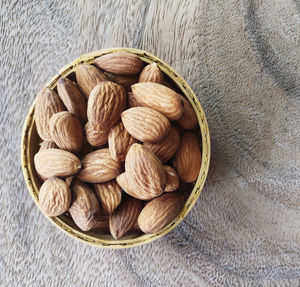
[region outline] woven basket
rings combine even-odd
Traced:
[[[156,62],[160,68],[178,87],[190,102],[196,112],[200,129],[202,140],[202,160],[201,169],[197,180],[179,216],[161,231],[154,234],[132,234],[125,236],[119,240],[114,240],[113,237],[107,234],[100,234],[93,232],[84,232],[79,229],[70,218],[64,215],[56,217],[49,217],[44,214],[54,225],[73,237],[88,244],[104,248],[112,248],[112,249],[133,247],[139,245],[151,242],[161,237],[169,232],[179,224],[187,215],[193,207],[203,188],[208,172],[211,152],[209,131],[205,115],[199,102],[196,96],[185,80],[168,65],[158,58],[142,50],[127,48],[117,48],[101,50],[83,55],[60,70],[47,84],[48,88],[56,89],[57,80],[61,77],[71,76],[75,70],[77,65],[81,63],[92,63],[95,58],[108,53],[121,52],[127,52],[135,54],[146,63]],[[39,147],[40,140],[36,128],[34,117],[35,104],[33,103],[25,120],[23,131],[21,147],[21,154],[23,174],[29,191],[38,208],[38,193],[41,183],[35,171],[33,158]]]

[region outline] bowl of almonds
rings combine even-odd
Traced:
[[[116,48],[96,51],[80,57],[60,70],[37,95],[24,123],[21,151],[23,173],[29,192],[42,213],[56,226],[71,236],[88,244],[106,248],[123,248],[136,246],[153,241],[169,232],[184,219],[196,202],[204,185],[208,173],[210,157],[210,140],[207,122],[201,106],[195,94],[182,77],[168,65],[154,55],[141,50],[126,48]]]

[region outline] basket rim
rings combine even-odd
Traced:
[[[103,49],[82,55],[62,68],[46,85],[48,88],[54,88],[58,79],[62,76],[67,76],[75,70],[77,65],[83,63],[91,64],[95,58],[105,54],[119,52],[127,52],[132,53],[140,57],[146,63],[156,62],[162,71],[173,80],[191,104],[196,113],[198,122],[200,127],[202,142],[202,154],[201,167],[199,175],[189,196],[187,199],[181,212],[172,222],[159,232],[152,234],[144,234],[135,238],[123,239],[118,240],[110,239],[101,239],[96,237],[92,234],[77,230],[70,226],[59,217],[49,217],[42,211],[38,203],[37,195],[37,188],[33,179],[28,152],[28,139],[31,135],[32,130],[34,123],[34,115],[35,99],[31,106],[24,122],[21,143],[21,162],[24,179],[30,194],[38,208],[51,223],[70,236],[84,243],[98,247],[112,249],[117,249],[133,247],[148,243],[160,238],[175,228],[188,214],[198,199],[206,181],[210,163],[211,152],[210,135],[206,118],[201,105],[197,97],[191,88],[179,73],[178,73],[169,65],[157,57],[146,51],[132,48],[120,48],[113,48]]]

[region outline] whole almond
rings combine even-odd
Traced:
[[[110,231],[112,235],[116,240],[120,238],[129,232],[133,227],[136,223],[139,215],[142,208],[142,203],[140,200],[133,198],[129,197],[125,197],[122,201],[120,205],[115,211],[115,212],[110,215],[109,222]]]
[[[124,87],[110,81],[106,81],[101,83],[94,87],[91,93],[89,98],[88,103],[87,113],[88,119],[91,123],[100,127],[102,131],[108,132],[110,128],[116,124],[119,120],[122,112],[125,108],[126,104],[126,95]]]
[[[131,86],[133,94],[136,98],[143,106],[147,106],[160,112],[171,120],[177,120],[182,116],[184,108],[184,104],[179,94],[165,86],[157,83],[147,82],[142,83],[138,83]]]
[[[99,199],[102,207],[106,215],[107,214],[111,214],[119,205],[121,201],[122,191],[121,187],[120,187],[116,181],[117,180],[110,180],[112,181],[96,184],[93,185],[95,192]]]
[[[77,174],[77,178],[82,181],[86,182],[95,183],[100,183],[108,181],[113,179],[122,172],[122,168],[121,164],[113,160],[111,156],[108,147],[103,149],[97,150],[93,152],[86,155],[82,160],[82,167],[81,171]]]
[[[180,135],[178,131],[172,125],[169,133],[166,138],[159,142],[155,143],[143,143],[144,147],[151,151],[160,159],[162,163],[166,162],[174,156],[178,148],[180,141]]]
[[[139,78],[139,82],[152,82],[162,84],[164,83],[164,79],[162,71],[160,69],[156,63],[152,63],[144,67],[140,74]]]
[[[117,75],[110,73],[105,73],[106,77],[107,75],[108,80],[116,83],[123,86],[127,90],[131,89],[130,86],[138,82],[138,76],[136,75],[125,75],[127,76],[121,75]]]
[[[75,223],[81,230],[86,231],[90,230],[93,227],[95,218],[100,217],[100,206],[97,197],[89,186],[77,180],[74,180],[71,186],[72,196],[72,202],[69,211]]]
[[[107,77],[99,69],[92,65],[84,64],[80,64],[76,69],[76,77],[77,83],[83,95],[85,95],[86,99],[88,99],[91,92],[94,87],[98,84],[103,81],[107,81]]]
[[[134,193],[128,183],[126,175],[126,173],[124,172],[122,173],[116,177],[116,180],[118,184],[121,188],[124,191],[128,194],[134,197],[135,197],[135,191]]]
[[[136,108],[131,108],[125,111],[121,115],[122,121],[127,131],[136,139],[147,142],[158,142],[164,139],[168,135],[171,126],[169,120],[162,114],[157,111],[150,108],[144,107],[134,107]]]
[[[181,142],[176,153],[174,160],[174,166],[181,180],[188,183],[195,181],[198,177],[201,165],[201,153],[199,145],[197,136],[193,133],[187,132],[182,137]]]
[[[55,177],[56,176],[63,177],[67,177],[75,174],[80,170],[81,166],[80,160],[73,154],[67,151],[62,150],[58,149],[45,149],[47,150],[42,150],[35,154],[34,159],[35,168],[38,174],[45,178]]]
[[[53,141],[50,133],[49,121],[53,114],[66,110],[61,100],[55,92],[49,88],[44,88],[38,95],[35,104],[35,113],[34,115],[37,131],[40,137],[45,141]]]
[[[127,97],[128,104],[129,108],[137,107],[141,107],[143,106],[136,98],[133,94],[132,92],[128,92]]]
[[[50,133],[52,138],[58,147],[61,149],[69,151],[73,153],[79,153],[83,146],[83,130],[79,120],[71,113],[64,111],[66,112],[60,112],[53,115],[50,120]]]
[[[91,146],[95,147],[99,147],[107,143],[108,141],[108,132],[106,131],[97,130],[97,125],[93,125],[91,122],[87,122],[84,128],[87,140]]]
[[[60,97],[70,113],[74,114],[82,123],[86,122],[87,118],[86,112],[87,108],[85,96],[81,94],[81,93],[77,85],[73,82],[66,78],[60,78],[57,83],[57,88],[59,97]]]
[[[107,215],[99,215],[101,216],[96,216],[92,221],[92,225],[91,230],[92,230],[99,233],[110,233],[109,228],[109,216]]]
[[[193,129],[197,127],[197,122],[198,124],[197,117],[195,111],[188,100],[182,96],[181,97],[182,101],[183,99],[184,105],[184,111],[182,115],[177,121],[181,127],[182,126],[185,129]]]
[[[179,215],[182,209],[184,202],[184,195],[177,193],[166,193],[148,202],[142,210],[138,218],[138,224],[140,228],[143,232],[148,234],[155,233],[160,231]]]
[[[126,155],[132,144],[134,144],[136,141],[127,131],[124,126],[122,122],[120,121],[119,123],[110,130],[108,137],[109,150],[111,155],[114,160],[118,162],[125,161]]]
[[[108,72],[119,75],[134,75],[138,74],[141,70],[143,66],[143,63],[141,59],[137,56],[133,54],[124,52],[119,52],[115,53],[112,53],[104,55],[99,57],[94,60],[94,64],[100,68]]]
[[[131,196],[143,200],[148,200],[157,196],[163,193],[165,187],[166,181],[166,175],[165,170],[159,159],[151,152],[146,149],[140,144],[133,144],[127,154],[125,162],[125,167],[127,183],[129,186],[129,191],[132,192]]]
[[[40,143],[40,149],[38,150],[43,150],[53,148],[57,148],[56,144],[52,141],[44,141]]]
[[[164,191],[167,192],[171,192],[175,191],[179,188],[180,182],[179,183],[179,178],[175,170],[175,169],[170,166],[165,165],[164,167],[166,172],[166,186]]]
[[[53,177],[46,180],[42,185],[39,192],[39,204],[41,208],[47,215],[52,217],[54,216],[58,216],[62,214],[67,211],[70,205],[71,201],[71,192],[68,186],[63,180],[56,177]]]

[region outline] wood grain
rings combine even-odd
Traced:
[[[298,39],[299,29],[296,3],[292,0],[282,1],[219,1],[178,1],[120,1],[25,1],[2,1],[0,5],[0,38],[2,50],[0,58],[1,95],[0,99],[1,145],[0,153],[2,182],[0,196],[3,205],[0,212],[0,286],[36,285],[59,286],[94,286],[98,284],[116,286],[184,286],[188,281],[190,286],[298,286],[300,279],[300,179],[300,175],[299,50]],[[126,46],[147,50],[170,64],[186,79],[197,94],[207,116],[212,137],[213,159],[209,178],[198,202],[188,217],[173,232],[151,244],[124,251],[113,251],[96,249],[73,240],[49,224],[35,206],[26,189],[22,176],[19,157],[20,139],[23,120],[38,91],[61,67],[80,55],[94,50],[120,46]]]

